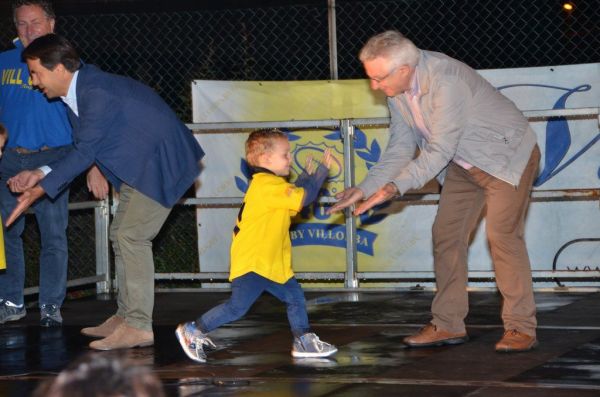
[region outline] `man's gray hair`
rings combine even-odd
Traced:
[[[14,0],[11,5],[12,5],[13,17],[14,22],[16,23],[16,10],[23,6],[37,6],[41,8],[45,14],[47,18],[52,19],[57,19],[53,9],[51,1],[45,0]]]
[[[394,61],[395,66],[406,65],[413,67],[417,65],[419,57],[419,50],[412,41],[407,38],[397,31],[389,30],[371,37],[359,52],[359,58],[361,62],[372,60],[380,57]]]

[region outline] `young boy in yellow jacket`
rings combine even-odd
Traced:
[[[194,321],[181,324],[176,328],[176,335],[186,355],[197,362],[206,362],[205,346],[216,347],[206,334],[224,324],[240,319],[265,290],[286,304],[288,318],[294,338],[291,354],[295,357],[324,357],[332,355],[337,351],[336,347],[319,339],[310,329],[303,290],[295,278],[291,265],[291,243],[289,232],[292,217],[317,198],[321,186],[327,176],[332,154],[326,149],[322,162],[313,174],[311,160],[294,185],[286,181],[291,163],[290,145],[286,135],[278,130],[262,130],[251,133],[246,143],[246,159],[254,172],[237,219],[231,249],[230,277],[232,294],[228,301],[210,310]]]

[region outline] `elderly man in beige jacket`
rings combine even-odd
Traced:
[[[363,182],[338,194],[338,201],[328,212],[335,212],[366,199],[353,211],[356,216],[378,204],[422,186],[435,177],[443,184],[436,218],[433,226],[434,266],[437,290],[432,306],[432,321],[417,333],[403,339],[408,346],[417,347],[459,344],[468,340],[464,320],[468,312],[467,263],[469,240],[482,212],[486,206],[486,229],[498,287],[503,297],[502,314],[505,332],[495,347],[498,352],[528,351],[536,346],[536,311],[532,288],[531,270],[524,238],[524,221],[533,181],[536,175],[540,156],[535,134],[522,114],[510,100],[501,94],[472,68],[441,53],[420,50],[408,39],[396,31],[387,31],[370,38],[359,54],[372,88],[386,94],[391,115],[390,136],[387,147],[379,162],[371,168]]]

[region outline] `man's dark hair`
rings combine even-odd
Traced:
[[[52,71],[58,64],[63,64],[66,69],[71,72],[77,71],[80,66],[80,58],[74,46],[66,39],[59,35],[51,33],[40,37],[32,41],[25,49],[22,53],[23,60],[32,60],[39,59],[42,66]]]
[[[16,10],[23,6],[39,6],[44,12],[48,18],[52,19],[56,18],[51,2],[46,0],[14,0],[12,3],[13,19],[16,23]]]

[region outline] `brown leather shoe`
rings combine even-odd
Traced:
[[[430,322],[429,324],[420,329],[418,333],[404,338],[402,342],[411,347],[427,347],[447,345],[455,345],[465,343],[468,339],[468,335],[465,333],[451,333],[439,328]]]
[[[495,350],[498,352],[522,352],[531,350],[538,346],[538,342],[536,337],[520,332],[517,330],[507,330],[504,334],[500,341],[495,345]]]
[[[153,345],[154,339],[153,331],[147,331],[136,328],[133,327],[124,322],[116,328],[114,332],[106,338],[94,341],[89,344],[90,348],[98,350],[109,350],[130,348],[137,347],[144,347]]]
[[[113,333],[116,328],[120,325],[124,323],[124,318],[116,315],[113,315],[101,324],[99,326],[83,328],[80,332],[84,335],[92,337],[97,337],[104,338],[108,336]]]

